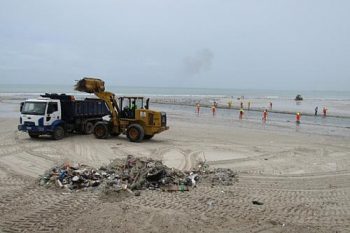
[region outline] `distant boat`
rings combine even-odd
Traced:
[[[303,97],[299,94],[295,97],[295,101],[302,101],[303,99]]]

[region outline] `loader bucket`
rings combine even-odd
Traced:
[[[90,93],[101,92],[105,90],[104,81],[100,80],[102,79],[93,78],[89,78],[85,77],[77,82],[75,86],[75,90],[79,91],[84,92]]]

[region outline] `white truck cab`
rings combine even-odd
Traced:
[[[41,134],[52,134],[55,129],[55,125],[58,125],[61,121],[61,102],[58,100],[46,98],[39,98],[37,99],[29,99],[21,104],[21,109],[20,124],[18,127],[19,130],[28,132],[31,137],[37,137]]]

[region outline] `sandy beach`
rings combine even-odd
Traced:
[[[350,1],[243,1],[182,0],[176,1],[25,1],[1,1],[0,25],[0,233],[111,233],[350,233]]]
[[[205,115],[201,116],[176,110],[167,109],[170,130],[155,136],[152,140],[140,143],[131,143],[123,136],[106,140],[96,140],[93,135],[71,135],[57,142],[48,138],[30,139],[27,134],[17,131],[18,119],[9,113],[0,118],[0,204],[0,231],[7,232],[209,232],[350,232],[350,129],[320,133],[317,126],[310,127],[301,125],[298,129],[294,124],[268,124],[264,126],[259,122],[241,121]],[[107,163],[116,158],[123,158],[130,154],[136,156],[143,156],[162,160],[168,166],[188,171],[198,160],[206,160],[210,166],[230,168],[238,173],[239,181],[232,186],[213,186],[200,185],[189,192],[168,193],[157,191],[142,191],[140,196],[134,196],[123,199],[101,199],[95,192],[84,192],[70,193],[40,187],[37,183],[37,177],[54,165],[67,161],[82,163],[97,167]],[[14,111],[18,105],[10,104],[6,108]],[[253,200],[261,201],[264,205],[252,205]]]

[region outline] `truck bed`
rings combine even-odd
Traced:
[[[102,117],[106,115],[109,115],[110,113],[104,101],[97,99],[85,99],[85,100],[63,101],[61,102],[62,106],[62,116],[63,120],[70,121],[74,120],[78,118],[95,118]]]

